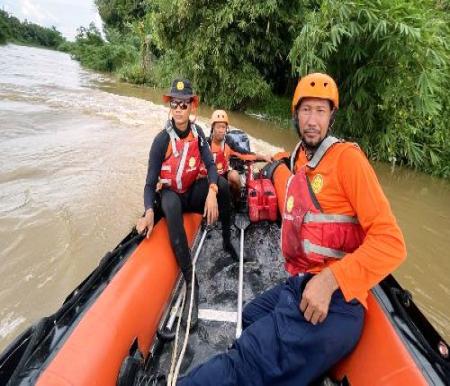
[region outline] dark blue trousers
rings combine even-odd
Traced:
[[[327,318],[320,324],[314,325],[305,320],[299,308],[299,303],[306,281],[310,276],[293,276],[285,283],[272,288],[256,298],[245,307],[243,314],[244,332],[228,352],[217,355],[205,363],[192,370],[187,376],[179,379],[178,386],[197,385],[201,386],[234,385],[269,385],[292,386],[307,385],[325,373],[335,364],[352,350],[358,341],[362,330],[364,315],[363,308],[358,301],[346,302],[340,289],[333,294]]]

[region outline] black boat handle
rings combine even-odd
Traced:
[[[417,326],[414,323],[408,314],[406,309],[410,307],[412,299],[412,294],[408,291],[392,287],[390,289],[392,296],[394,308],[400,315],[402,319],[414,333],[414,335],[425,350],[421,350],[430,359],[439,365],[447,376],[450,377],[450,362],[434,349],[433,348]]]

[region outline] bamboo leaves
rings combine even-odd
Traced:
[[[450,86],[449,21],[448,14],[437,8],[434,2],[426,0],[412,2],[400,0],[393,1],[381,0],[377,1],[363,0],[338,2],[323,0],[319,9],[306,16],[304,26],[295,40],[289,56],[295,72],[302,75],[312,70],[326,70],[336,77],[341,89],[343,114],[338,118],[337,127],[341,135],[358,139],[364,146],[366,151],[375,158],[416,167],[435,174],[448,175],[450,161],[447,141],[450,137],[448,108],[450,101],[448,90]],[[440,134],[430,136],[430,132]]]

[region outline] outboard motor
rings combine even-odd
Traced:
[[[234,129],[227,132],[226,137],[226,142],[233,150],[244,154],[251,153],[250,141],[247,135],[243,130]],[[230,157],[230,164],[231,168],[239,172],[241,175],[245,175],[245,162],[235,157]]]
[[[241,153],[249,153],[251,152],[250,147],[250,141],[247,135],[244,131],[236,129],[234,129],[227,132],[226,137],[227,142],[232,148]]]

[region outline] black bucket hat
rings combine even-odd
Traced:
[[[186,79],[175,79],[172,83],[171,88],[169,92],[163,95],[163,102],[168,103],[171,98],[189,99],[193,99],[194,104],[198,104],[198,96],[193,93],[192,86],[190,81]]]

